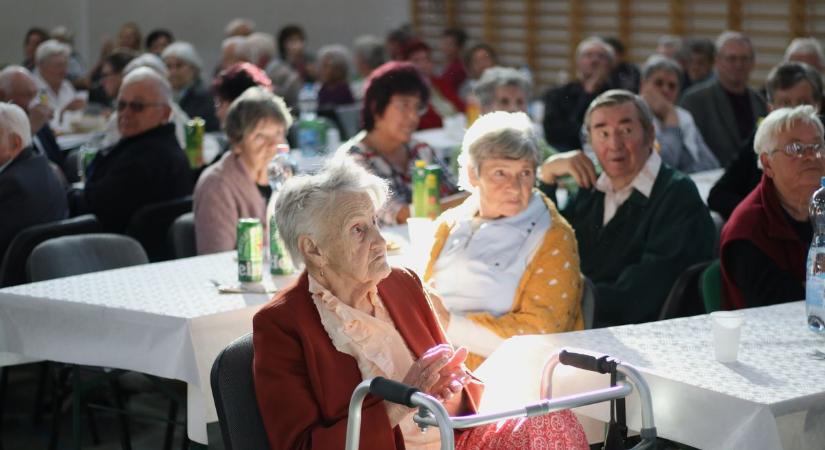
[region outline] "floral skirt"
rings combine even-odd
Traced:
[[[456,441],[456,449],[463,450],[588,450],[589,446],[583,428],[570,410],[563,410],[546,415],[527,418],[510,419],[487,425],[470,429],[457,436]]]

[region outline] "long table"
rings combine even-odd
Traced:
[[[476,372],[487,386],[481,408],[487,411],[516,406],[538,399],[541,370],[548,355],[565,347],[614,356],[639,368],[651,387],[656,426],[660,436],[703,449],[807,449],[822,448],[825,441],[825,361],[817,351],[825,351],[825,338],[807,330],[803,302],[785,304],[746,310],[738,361],[733,363],[719,363],[714,359],[710,318],[706,315],[642,324],[539,336],[519,336],[507,340]],[[561,366],[553,382],[555,395],[572,394],[608,385],[608,377]],[[609,418],[607,404],[576,408],[578,416],[605,422]],[[634,394],[627,403],[629,428],[638,430],[640,425],[638,398]],[[594,441],[601,437],[588,435]]]

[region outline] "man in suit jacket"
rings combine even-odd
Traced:
[[[176,140],[174,124],[168,123],[172,93],[169,82],[150,68],[142,67],[132,71],[124,78],[117,101],[118,117],[118,127],[121,138],[114,146],[101,150],[91,164],[87,172],[87,180],[83,190],[72,192],[70,198],[73,214],[93,212],[107,230],[114,232],[124,232],[134,212],[146,205],[190,195],[192,191],[192,178],[187,158]]]
[[[18,106],[8,103],[0,103],[0,218],[0,260],[4,254],[9,244],[17,233],[30,226],[47,222],[64,219],[67,215],[67,206],[65,192],[44,155],[36,155],[30,146],[32,141],[29,121],[24,111]]]
[[[692,87],[683,95],[680,105],[691,113],[703,137],[723,167],[727,166],[736,156],[739,149],[752,134],[758,119],[765,116],[767,112],[765,101],[760,95],[748,87],[748,81],[754,66],[754,52],[749,38],[742,33],[726,31],[717,38],[715,63],[716,77]]]

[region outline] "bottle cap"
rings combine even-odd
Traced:
[[[415,163],[415,167],[418,168],[426,168],[427,164],[428,163],[424,160],[416,160]],[[825,177],[823,177],[823,180],[825,180]]]
[[[825,177],[824,175],[821,179],[821,187],[825,187]]]

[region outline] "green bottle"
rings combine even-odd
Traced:
[[[423,160],[416,160],[414,170],[412,176],[413,183],[412,202],[412,208],[411,215],[414,217],[427,217],[428,213],[426,177],[427,175],[427,162]]]

